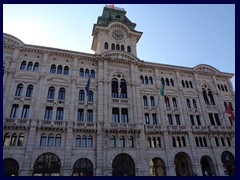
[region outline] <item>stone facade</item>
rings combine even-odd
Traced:
[[[78,175],[110,176],[115,175],[134,175],[138,176],[161,175],[171,176],[184,175],[234,175],[235,139],[235,124],[226,111],[227,105],[231,104],[232,112],[235,113],[235,94],[230,80],[234,74],[222,72],[206,64],[201,64],[192,68],[145,62],[137,58],[137,52],[136,45],[142,34],[134,29],[136,25],[126,18],[124,9],[104,7],[103,14],[99,18],[93,29],[93,38],[92,49],[97,53],[91,54],[25,44],[20,40],[8,34],[3,34],[3,64],[4,68],[3,83],[3,138],[4,143],[3,154],[5,175],[19,175],[23,176],[40,175],[61,175],[65,176]],[[90,78],[90,84],[88,93],[85,88]],[[9,166],[19,166],[14,170],[8,170]],[[53,171],[47,169],[47,164],[52,167]],[[163,87],[167,98],[162,95]],[[125,167],[123,161],[127,162]]]

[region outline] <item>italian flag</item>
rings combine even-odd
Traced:
[[[232,121],[236,120],[235,119],[235,117],[233,111],[231,109],[230,104],[227,105],[226,113],[230,114],[231,116]]]
[[[165,103],[167,103],[167,99],[169,98],[165,95],[165,88],[163,84],[161,91],[161,94],[164,98]]]

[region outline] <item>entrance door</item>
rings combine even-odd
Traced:
[[[113,170],[112,172],[112,176],[135,176],[135,165],[133,160],[128,154],[122,153],[118,155],[114,158],[112,165]]]

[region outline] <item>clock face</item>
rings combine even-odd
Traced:
[[[118,30],[114,31],[113,30],[112,37],[116,40],[122,40],[124,37],[122,32]]]

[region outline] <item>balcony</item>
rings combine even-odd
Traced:
[[[144,130],[146,133],[150,133],[150,134],[154,133],[158,133],[160,131],[164,131],[165,129],[164,130],[162,126],[161,128],[161,125],[154,124],[154,125],[145,124],[144,126]]]
[[[91,132],[89,133],[93,132],[97,132],[95,131],[97,130],[96,123],[92,122],[73,122],[73,127],[75,131],[80,132]]]
[[[62,120],[41,120],[39,121],[38,122],[38,126],[47,127],[51,127],[66,128],[67,126],[67,122]]]
[[[106,131],[115,132],[136,132],[137,128],[137,125],[136,124],[122,123],[106,123],[105,126]]]
[[[115,104],[126,104],[127,106],[128,102],[128,99],[118,98],[112,98],[112,103]]]
[[[182,125],[169,125],[168,127],[167,125],[167,130],[173,133],[179,134],[180,133],[184,133],[188,130],[187,127],[188,126]]]
[[[21,119],[9,118],[5,118],[4,121],[4,126],[29,126],[31,124],[31,120],[29,119]]]

